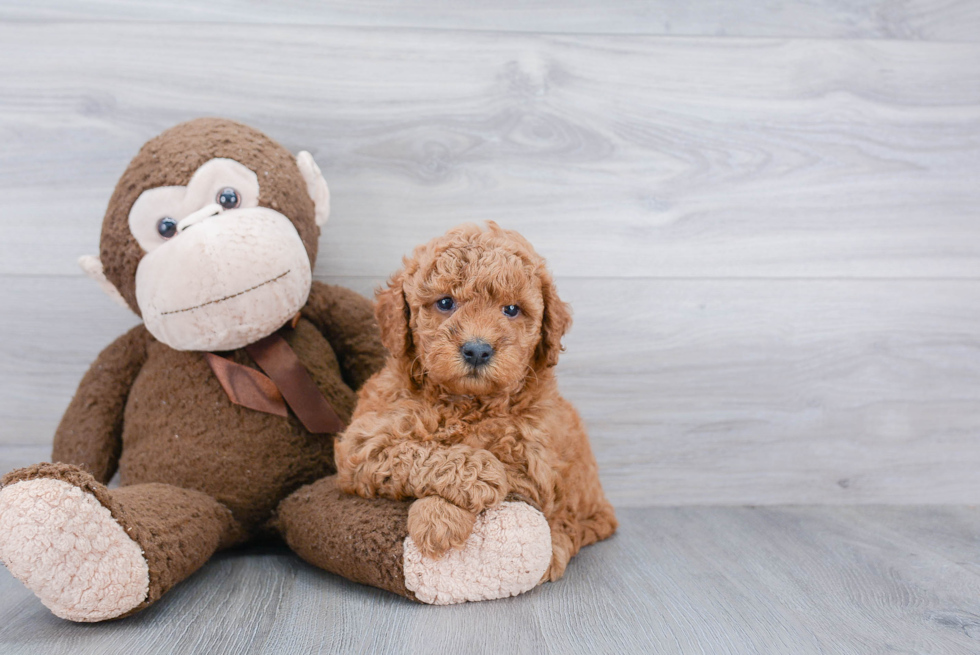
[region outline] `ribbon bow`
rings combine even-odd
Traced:
[[[205,353],[207,361],[230,400],[234,403],[258,411],[288,417],[287,404],[309,432],[316,434],[336,433],[342,431],[346,426],[314,381],[293,350],[282,336],[277,332],[245,347],[246,351],[265,373],[236,363],[215,353]]]

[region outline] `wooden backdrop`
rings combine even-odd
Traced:
[[[549,260],[576,318],[559,370],[561,387],[585,415],[608,493],[617,505],[784,503],[980,503],[980,6],[971,1],[733,2],[573,2],[201,2],[186,0],[135,3],[38,0],[0,6],[0,460],[9,467],[45,458],[52,432],[90,360],[136,319],[110,302],[76,267],[77,256],[96,253],[100,222],[115,181],[143,142],[177,122],[207,114],[238,119],[261,129],[291,149],[312,151],[331,185],[334,211],[322,237],[316,277],[370,293],[415,245],[460,222],[492,219],[523,232]]]

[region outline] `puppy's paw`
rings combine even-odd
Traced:
[[[438,558],[451,548],[459,548],[464,544],[472,531],[476,515],[453,504],[438,496],[429,496],[415,501],[409,508],[407,523],[408,531],[422,555],[432,558]]]
[[[477,514],[485,508],[497,506],[503,501],[509,491],[506,470],[502,463],[493,455],[486,451],[478,450],[466,461],[466,468],[460,477],[461,504]]]

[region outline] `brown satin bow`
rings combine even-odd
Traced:
[[[282,336],[277,332],[245,347],[246,351],[266,374],[213,353],[204,353],[209,365],[231,401],[236,404],[259,411],[284,417],[288,417],[287,404],[308,431],[315,434],[341,432],[346,426],[314,382],[298,357]]]

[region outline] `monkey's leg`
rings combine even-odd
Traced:
[[[505,502],[478,515],[471,535],[462,548],[450,550],[437,560],[423,557],[408,534],[407,523],[411,501],[398,502],[384,499],[366,499],[341,492],[336,486],[334,477],[327,477],[298,490],[280,504],[277,518],[279,530],[290,547],[307,562],[354,581],[382,588],[424,603],[448,604],[508,597],[530,590],[540,582],[552,558],[551,532],[544,514],[524,502]]]
[[[162,484],[143,484],[109,490],[80,468],[63,464],[42,464],[8,473],[3,479],[0,491],[0,560],[57,616],[78,622],[94,622],[121,617],[143,609],[200,567],[220,547],[231,544],[241,533],[229,510],[206,494]]]

